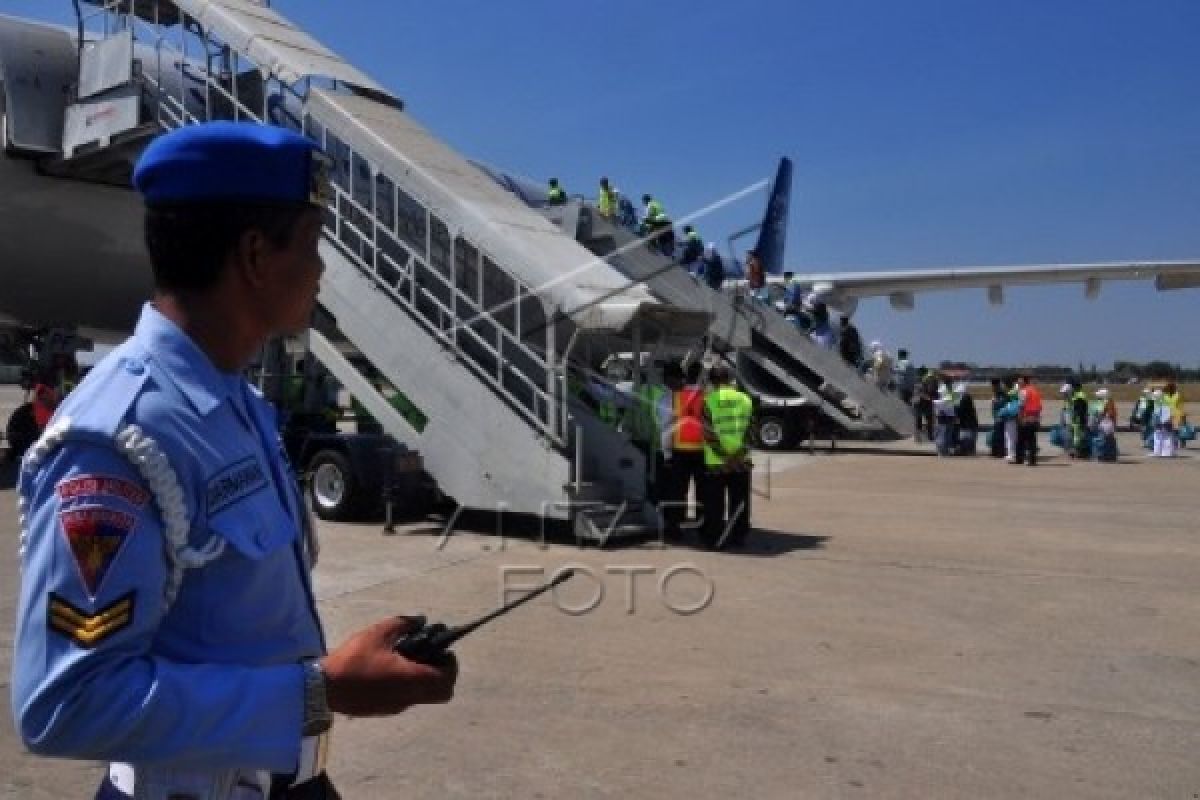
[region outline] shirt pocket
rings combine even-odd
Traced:
[[[228,544],[222,556],[197,571],[189,598],[198,617],[203,620],[201,636],[206,646],[218,647],[227,657],[249,663],[276,663],[291,659],[297,642],[314,642],[313,623],[304,582],[300,555],[296,548],[298,529],[279,501],[272,486],[224,509],[209,520],[209,535],[224,539]]]
[[[261,467],[262,481],[235,501],[221,507],[208,517],[208,527],[211,534],[224,540],[246,558],[257,561],[261,560],[278,549],[296,542],[298,534],[298,527],[285,506],[284,502],[267,475],[266,467]]]

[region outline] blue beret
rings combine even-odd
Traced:
[[[149,204],[227,201],[256,203],[305,204],[323,205],[329,198],[329,160],[313,141],[283,128],[253,123],[221,121],[185,126],[159,136],[147,148],[138,161],[133,174],[133,184]]]

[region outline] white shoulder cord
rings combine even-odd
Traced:
[[[70,430],[72,420],[68,417],[61,417],[48,426],[41,436],[29,449],[24,456],[21,463],[21,472],[33,472],[49,454],[59,446]],[[20,530],[19,537],[19,563],[23,569],[29,534],[27,521],[28,504],[24,494],[19,485],[17,500]]]
[[[128,425],[115,436],[118,447],[139,471],[149,487],[163,515],[167,557],[172,567],[165,590],[165,598],[168,610],[174,601],[182,581],[184,570],[201,567],[216,559],[224,552],[225,540],[213,535],[201,549],[188,547],[187,538],[190,527],[182,490],[174,471],[158,444],[135,425]]]

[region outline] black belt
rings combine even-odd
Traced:
[[[340,796],[325,772],[303,783],[292,785],[290,776],[274,776],[268,800],[342,800]],[[95,800],[130,800],[131,796],[124,793],[113,784],[106,775],[95,796]]]
[[[327,773],[322,773],[302,783],[291,785],[289,776],[275,776],[272,783],[269,800],[341,800],[341,797],[328,777]]]

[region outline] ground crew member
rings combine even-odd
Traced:
[[[652,239],[652,246],[656,246],[665,255],[672,257],[674,253],[674,233],[671,220],[667,215],[662,204],[647,193],[642,196],[643,208],[643,219],[641,229],[641,236],[650,236],[658,232]]]
[[[598,213],[603,217],[609,220],[613,220],[617,214],[618,208],[618,198],[616,193],[611,186],[607,177],[600,178],[600,186],[597,201]]]
[[[1043,406],[1041,394],[1029,375],[1023,375],[1020,379],[1020,387],[1018,391],[1019,405],[1016,421],[1017,427],[1017,461],[1019,464],[1023,458],[1030,467],[1036,465],[1038,447],[1037,438]]]
[[[302,332],[309,324],[323,267],[318,248],[328,191],[328,162],[309,139],[279,128],[223,121],[186,127],[154,140],[137,163],[133,183],[146,199],[146,238],[156,289],[131,338],[98,363],[67,400],[23,464],[19,480],[23,574],[13,656],[12,706],[20,735],[30,750],[42,755],[113,762],[98,796],[108,798],[336,798],[322,767],[333,711],[360,716],[397,713],[414,704],[449,700],[458,668],[452,658],[437,668],[410,662],[391,650],[410,622],[397,617],[361,631],[328,655],[308,572],[317,555],[316,539],[276,430],[274,411],[239,374],[271,336]]]
[[[752,465],[747,444],[747,435],[753,410],[752,398],[733,386],[728,368],[718,364],[708,374],[712,387],[705,399],[703,416],[705,472],[701,494],[703,521],[701,537],[703,545],[711,549],[744,546],[749,532],[751,507],[750,486]]]
[[[1089,423],[1089,410],[1087,397],[1078,379],[1074,378],[1069,381],[1072,387],[1071,404],[1071,455],[1078,459],[1087,459],[1090,454]]]
[[[684,235],[684,242],[682,252],[679,260],[681,265],[691,269],[691,265],[699,263],[704,251],[704,244],[702,238],[692,225],[688,224],[683,227]]]
[[[671,412],[671,394],[663,383],[657,380],[646,369],[642,382],[635,393],[626,412],[625,425],[630,434],[632,442],[646,457],[647,498],[652,502],[658,502],[661,488],[659,478],[663,470],[664,454],[662,446],[662,433]]]
[[[671,364],[665,374],[667,386],[672,391],[672,410],[671,425],[665,433],[664,450],[671,454],[665,466],[664,498],[664,517],[668,536],[680,536],[682,523],[686,517],[686,504],[689,488],[694,487],[698,497],[705,472],[703,416],[705,396],[700,383],[702,368],[700,362],[693,362],[685,373],[678,364]]]
[[[549,178],[546,202],[549,206],[565,205],[568,199],[566,193],[561,187],[557,178]]]

